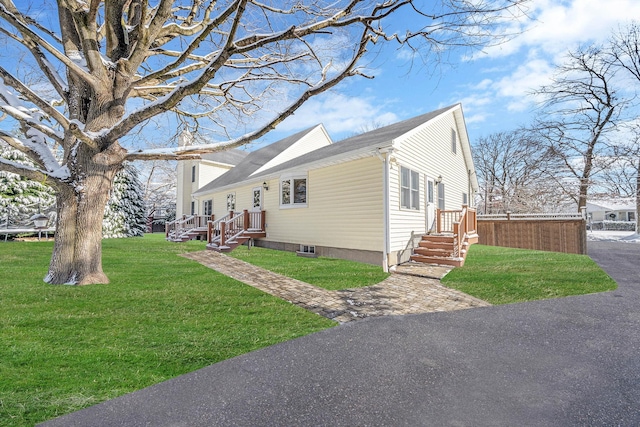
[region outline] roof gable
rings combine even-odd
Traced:
[[[271,162],[277,164],[279,158],[286,160],[287,151],[298,143],[305,139],[305,137],[322,128],[322,132],[328,137],[328,136],[320,124],[311,128],[307,129],[249,153],[234,167],[216,179],[207,184],[194,193],[194,195],[210,191],[214,189],[223,187],[241,182],[247,179],[265,165]],[[298,144],[297,148],[299,152],[305,152],[304,144]],[[315,144],[309,144],[308,150],[315,148]],[[327,144],[332,142],[328,139]]]
[[[454,107],[450,106],[438,110],[380,128],[358,135],[342,140],[328,146],[323,147],[270,169],[264,171],[260,176],[268,175],[289,169],[294,169],[319,162],[328,159],[342,158],[347,161],[350,156],[358,151],[380,149],[393,146],[395,140],[437,117]]]

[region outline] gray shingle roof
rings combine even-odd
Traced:
[[[237,149],[228,150],[219,152],[204,154],[201,157],[202,159],[224,164],[236,165],[240,163],[249,153],[249,152],[242,150]]]
[[[206,192],[214,189],[241,182],[246,179],[253,173],[269,161],[288,148],[315,128],[314,126],[254,151],[245,156],[235,167],[211,182],[201,188],[196,193]]]
[[[368,148],[377,148],[387,146],[396,138],[410,131],[449,110],[459,104],[455,104],[416,117],[383,127],[325,146],[295,158],[252,176],[254,172],[312,130],[315,126],[293,135],[255,151],[246,156],[244,160],[223,175],[198,190],[196,194],[203,193],[230,185],[239,183],[249,178],[258,178],[290,169],[297,168],[305,165]]]
[[[456,106],[457,104],[443,108],[393,124],[342,140],[335,143],[318,149],[279,165],[260,173],[256,177],[267,175],[290,169],[295,168],[321,160],[345,154],[362,149],[371,148],[378,148],[389,145],[395,138],[399,137]]]

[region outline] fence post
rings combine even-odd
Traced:
[[[441,233],[441,225],[442,227],[441,220],[441,213],[439,208],[437,208],[436,211],[436,233]]]
[[[266,214],[265,210],[262,210],[261,213],[261,222],[260,227],[261,225],[261,231],[265,231],[266,229]]]
[[[209,245],[212,241],[213,229],[213,221],[208,221],[207,224],[207,242]]]
[[[507,217],[507,221],[508,221],[512,218],[510,218],[511,212],[509,211],[506,212]]]
[[[220,247],[225,246],[226,244],[226,223],[225,221],[221,221],[220,226],[220,234],[221,232],[220,239]]]
[[[243,217],[244,215],[243,222],[243,229],[244,231],[248,230],[250,224],[249,223],[249,213],[247,209],[243,210]]]

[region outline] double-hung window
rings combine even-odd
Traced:
[[[420,210],[419,183],[419,173],[401,166],[400,171],[401,177],[400,181],[401,187],[401,208]]]
[[[297,207],[307,206],[307,177],[288,177],[280,179],[280,207]]]

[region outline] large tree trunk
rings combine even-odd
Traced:
[[[79,285],[108,283],[109,281],[102,268],[102,227],[104,212],[116,172],[120,169],[124,151],[115,142],[114,149],[93,156],[90,161],[82,162],[83,168],[74,173],[75,178],[71,183],[58,190],[57,201],[57,214],[55,242],[49,270],[44,282],[54,284],[75,284]]]

